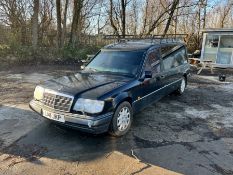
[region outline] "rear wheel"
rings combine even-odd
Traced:
[[[185,89],[187,85],[187,81],[185,77],[182,78],[179,88],[176,90],[176,92],[178,95],[182,95],[185,90]]]
[[[132,108],[129,102],[125,101],[126,102],[122,102],[116,109],[111,122],[109,133],[114,136],[121,136],[127,133],[131,126],[132,121],[133,117],[133,115]]]

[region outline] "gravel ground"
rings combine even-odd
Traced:
[[[46,66],[42,67],[27,67],[4,71],[0,71],[0,174],[8,175],[13,174],[80,174],[174,174],[178,173],[191,175],[220,174],[224,175],[233,174],[233,72],[224,70],[216,71],[214,75],[209,75],[208,72],[203,71],[201,76],[193,74],[190,78],[186,91],[182,96],[170,95],[158,102],[149,106],[139,113],[135,115],[133,124],[131,130],[126,136],[119,138],[113,138],[106,134],[98,135],[91,135],[68,129],[61,128],[49,123],[38,115],[31,111],[28,107],[28,103],[32,97],[34,88],[37,83],[44,80],[72,73],[77,68],[73,67],[57,67]],[[222,83],[218,81],[217,74],[227,74],[226,82]]]

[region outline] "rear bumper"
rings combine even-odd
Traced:
[[[113,113],[112,112],[97,116],[94,117],[90,116],[76,114],[72,113],[68,113],[55,110],[45,106],[41,103],[37,101],[33,100],[29,103],[29,106],[31,109],[39,114],[44,117],[42,113],[43,110],[62,115],[64,115],[65,121],[64,123],[45,118],[60,125],[66,126],[72,128],[80,130],[85,132],[97,134],[103,133],[108,131],[109,127],[112,117]]]

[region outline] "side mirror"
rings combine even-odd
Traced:
[[[152,71],[145,71],[145,78],[152,78]]]
[[[82,65],[81,68],[81,70],[84,70],[85,66],[86,65]]]

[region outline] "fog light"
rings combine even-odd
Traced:
[[[220,75],[219,76],[219,81],[225,81],[226,77],[227,76],[222,74]]]

